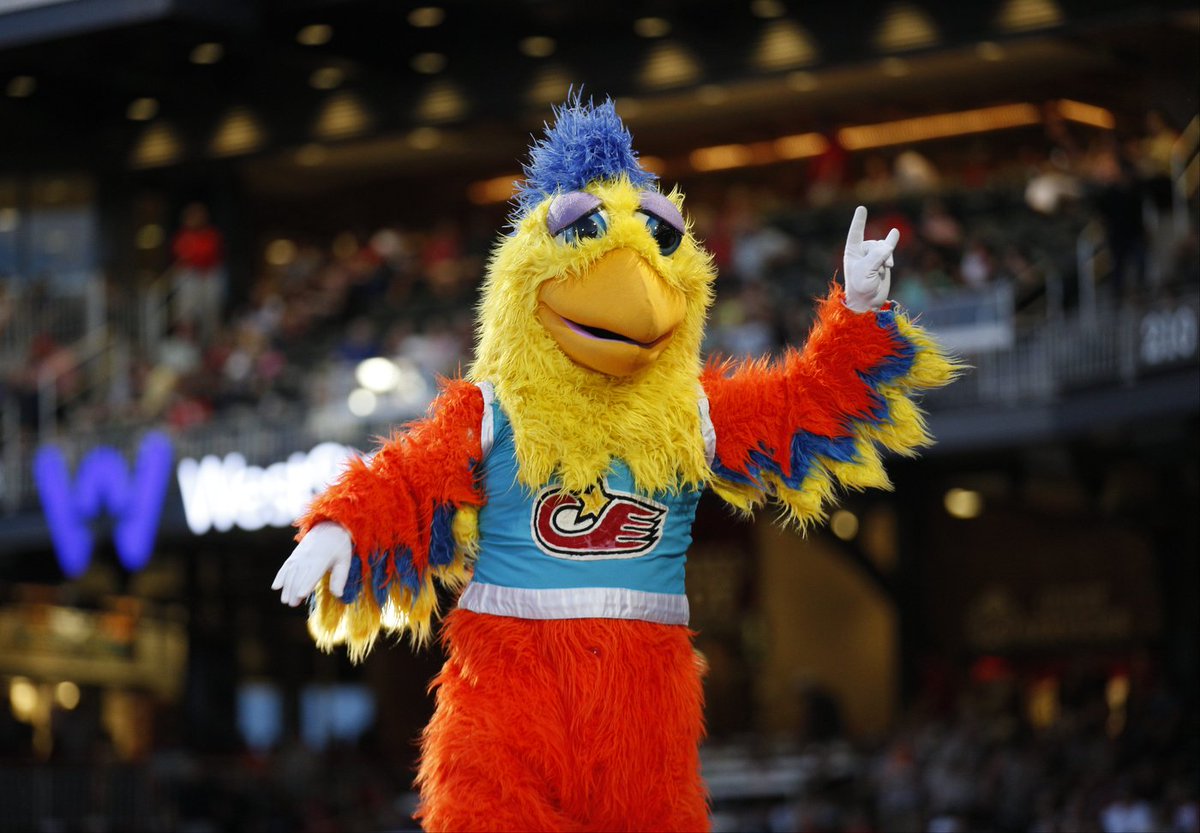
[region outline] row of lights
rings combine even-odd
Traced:
[[[33,681],[21,676],[11,678],[8,692],[11,712],[18,721],[27,723],[35,721],[41,697],[40,689]],[[77,684],[70,681],[62,681],[53,687],[53,700],[56,705],[66,710],[71,710],[77,707],[80,701],[81,693]]]
[[[943,497],[943,507],[949,516],[962,520],[971,520],[980,516],[984,509],[984,499],[982,494],[975,490],[956,487],[948,490]],[[829,517],[829,529],[838,538],[845,541],[853,540],[858,534],[861,525],[858,516],[848,509],[841,508],[834,511]]]
[[[889,146],[996,131],[1040,123],[1043,117],[1040,109],[1032,103],[1017,103],[841,128],[836,135],[840,145],[851,152]],[[817,157],[828,149],[828,140],[820,133],[810,132],[785,136],[763,142],[731,144],[697,148],[688,155],[688,163],[692,170],[703,173]],[[1102,129],[1113,129],[1116,120],[1110,111],[1094,105],[1063,99],[1053,105],[1058,115],[1067,120]],[[468,188],[468,199],[480,205],[509,201],[514,195],[514,184],[520,175],[509,174],[475,182]],[[640,157],[644,167],[661,176],[665,168],[664,161],[656,157]]]
[[[754,60],[761,69],[772,70],[814,63],[819,52],[807,31],[793,21],[783,19],[787,11],[779,0],[752,0],[749,10],[758,18],[775,21],[764,33]],[[881,52],[901,52],[930,47],[941,42],[937,27],[925,11],[909,2],[896,2],[887,10],[871,42]],[[643,82],[654,88],[691,82],[698,74],[698,65],[687,49],[671,42],[653,50],[643,74]],[[1008,0],[995,17],[995,25],[1004,31],[1022,32],[1062,25],[1064,16],[1055,0]],[[633,32],[645,39],[663,39],[672,32],[671,22],[662,17],[648,16],[633,20]],[[558,50],[556,40],[544,35],[530,35],[517,42],[521,53],[532,58],[548,58]],[[334,29],[328,24],[316,23],[303,26],[295,36],[300,45],[315,47],[330,43]],[[438,52],[422,52],[412,57],[409,65],[418,73],[431,75],[441,73],[449,63],[446,55]],[[436,6],[421,6],[410,10],[407,21],[416,28],[434,28],[445,20],[445,11]],[[197,44],[189,53],[189,60],[196,65],[213,65],[224,58],[224,46],[216,41]],[[325,90],[339,87],[346,77],[343,69],[331,66],[318,69],[309,78],[311,87]],[[12,98],[30,97],[36,90],[36,79],[26,74],[9,79],[5,92]],[[156,100],[142,97],[130,104],[129,118],[140,121],[150,120],[158,110]],[[988,60],[1002,60],[1003,49],[991,41],[979,46],[981,56]],[[906,66],[899,58],[884,62],[883,71],[890,75],[906,75]]]

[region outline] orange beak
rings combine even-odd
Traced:
[[[682,293],[666,284],[645,259],[630,249],[620,248],[608,253],[586,272],[543,283],[539,291],[539,319],[564,352],[577,363],[595,371],[613,376],[628,376],[652,364],[666,348],[685,314],[686,300]]]

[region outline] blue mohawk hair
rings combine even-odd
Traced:
[[[530,149],[530,162],[523,166],[525,181],[518,182],[512,221],[514,225],[539,202],[551,194],[582,189],[589,182],[627,176],[636,188],[655,183],[656,176],[642,168],[632,147],[632,136],[617,114],[612,99],[607,97],[597,106],[591,98],[585,103],[577,92],[561,106],[554,108],[555,124],[546,126],[544,139],[536,140]]]

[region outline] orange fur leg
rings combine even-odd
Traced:
[[[442,629],[450,658],[435,681],[437,709],[423,737],[423,755],[417,781],[422,795],[422,820],[427,830],[701,831],[710,829],[706,792],[700,774],[698,745],[703,733],[700,671],[686,628],[635,621],[592,619],[536,621],[454,611]]]

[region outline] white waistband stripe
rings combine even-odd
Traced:
[[[527,589],[471,582],[459,598],[458,607],[473,612],[527,619],[556,619],[603,618],[641,620],[663,624],[686,625],[690,616],[687,595],[657,593],[618,588]]]

